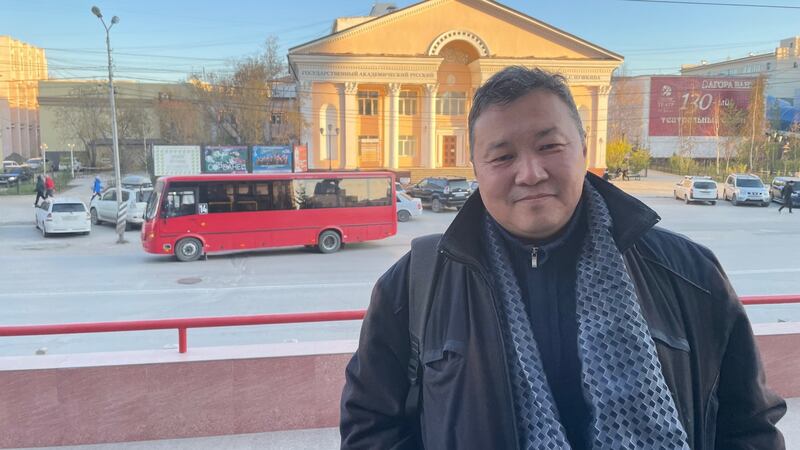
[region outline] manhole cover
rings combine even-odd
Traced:
[[[198,277],[187,277],[185,278],[181,278],[176,281],[180,284],[189,285],[196,284],[202,282],[202,278]]]

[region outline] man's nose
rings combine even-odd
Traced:
[[[549,176],[542,163],[535,155],[524,155],[518,161],[518,165],[515,177],[516,184],[523,185],[535,185],[547,179]]]

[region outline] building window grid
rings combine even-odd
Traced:
[[[466,98],[466,94],[463,92],[445,92],[436,97],[436,113],[439,115],[447,115],[452,116],[465,114]]]
[[[371,116],[378,115],[378,91],[358,91],[358,101],[359,115],[366,116]]]
[[[398,142],[398,155],[404,157],[413,157],[415,154],[416,140],[414,136],[408,135],[400,135]]]
[[[399,97],[399,114],[406,116],[412,116],[417,114],[417,92],[413,91],[401,91]]]

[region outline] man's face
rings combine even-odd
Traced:
[[[585,173],[585,145],[565,103],[554,94],[543,90],[536,90],[506,105],[497,105],[487,108],[476,120],[473,129],[474,144],[473,161],[482,199],[488,211],[497,222],[512,234],[524,239],[539,240],[551,237],[567,224],[579,201],[582,192]]]

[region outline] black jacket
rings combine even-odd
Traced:
[[[343,449],[413,449],[417,448],[436,449],[514,449],[518,447],[512,395],[493,289],[481,240],[484,209],[479,193],[473,195],[442,237],[439,246],[442,267],[436,285],[424,343],[421,417],[417,420],[404,417],[409,349],[408,325],[409,255],[402,257],[377,283],[362,327],[359,348],[346,368],[346,383],[342,396],[340,429]],[[671,390],[692,449],[750,449],[781,450],[786,446],[775,424],[786,412],[785,402],[767,389],[752,331],[743,308],[714,255],[708,249],[672,232],[653,227],[660,218],[649,207],[593,175],[586,175],[606,200],[614,223],[613,234],[634,281],[642,308],[656,345],[666,382]]]

